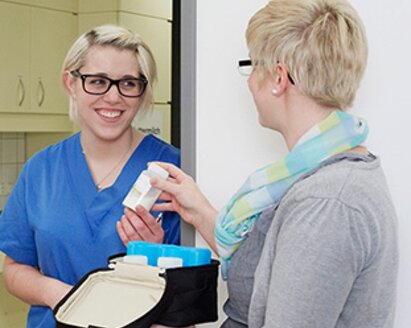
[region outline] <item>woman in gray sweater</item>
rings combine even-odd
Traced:
[[[251,58],[239,62],[241,71],[249,73],[248,84],[253,96],[261,125],[281,133],[290,152],[284,158],[252,173],[225,207],[219,213],[203,195],[191,177],[172,165],[162,164],[174,178],[167,181],[152,180],[153,185],[164,190],[162,198],[170,202],[156,205],[156,210],[177,211],[183,219],[192,224],[221,258],[223,278],[228,280],[229,298],[224,307],[227,317],[223,327],[332,328],[368,328],[392,327],[393,322],[398,259],[396,229],[396,216],[379,159],[362,145],[367,136],[368,128],[366,121],[345,112],[352,104],[366,65],[367,55],[367,41],[363,25],[354,8],[344,0],[272,0],[252,17],[247,28],[247,41]]]

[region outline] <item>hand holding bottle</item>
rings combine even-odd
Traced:
[[[119,236],[126,247],[129,241],[145,241],[157,243],[162,243],[164,238],[164,231],[161,226],[161,225],[143,206],[139,205],[133,212],[130,208],[125,208],[124,214],[119,222],[117,222],[117,229]]]
[[[211,248],[215,251],[214,232],[215,220],[217,216],[218,212],[210,203],[200,190],[193,178],[172,164],[166,163],[156,163],[168,172],[170,176],[166,181],[158,178],[151,178],[151,182],[152,186],[163,191],[159,198],[168,202],[154,204],[152,209],[156,211],[175,211],[188,223],[195,227],[209,244]]]

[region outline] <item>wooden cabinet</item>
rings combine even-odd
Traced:
[[[0,52],[0,68],[2,72],[0,76],[0,113],[8,113],[2,114],[0,127],[6,129],[2,131],[19,131],[8,123],[28,118],[20,116],[14,117],[9,114],[43,114],[42,119],[47,127],[48,115],[66,115],[56,120],[64,123],[63,131],[67,131],[69,126],[67,113],[68,109],[68,101],[61,86],[60,77],[61,66],[67,51],[77,35],[77,17],[74,12],[68,11],[77,1],[64,1],[37,0],[28,2],[23,0],[17,0],[13,2],[6,2],[0,1],[0,41],[2,45]],[[42,123],[36,118],[37,128],[41,129]],[[60,130],[59,126],[53,126],[52,131]],[[49,4],[53,4],[52,8],[44,7]],[[62,8],[57,7],[61,4]]]
[[[169,104],[171,99],[171,26],[172,13],[170,0],[10,0],[6,1],[0,0],[0,59],[0,131],[18,131],[59,132],[72,130],[72,125],[68,119],[68,101],[60,81],[60,70],[67,51],[77,36],[95,26],[110,23],[122,25],[140,34],[153,51],[158,66],[158,80],[154,87],[154,96],[155,104],[161,107],[165,117],[169,117],[169,106],[162,106]]]
[[[29,62],[30,44],[30,26],[31,12],[29,7],[0,2],[0,41],[2,45],[0,52],[0,65],[1,69],[0,80],[0,112],[6,111],[17,112],[25,111],[29,109],[29,96],[30,66]]]
[[[31,75],[30,82],[31,92],[30,111],[38,113],[67,113],[68,109],[68,99],[63,89],[60,77],[61,67],[67,52],[77,36],[77,17],[71,13],[38,8],[32,8],[32,17],[31,28],[32,34],[31,40],[30,71]]]
[[[172,38],[171,34],[172,24],[172,1],[158,0],[141,0],[137,1],[131,0],[119,0],[119,23],[129,28],[142,36],[143,40],[147,43],[153,52],[157,64],[158,72],[158,80],[154,90],[154,99],[156,104],[168,104],[171,100],[171,42]]]
[[[137,0],[139,1],[131,0],[119,0],[119,7],[120,11],[150,16],[156,18],[164,19],[168,20],[172,20],[172,1],[158,0]]]
[[[36,6],[45,8],[58,10],[60,11],[75,12],[75,14],[78,10],[78,0],[27,0],[25,1],[29,4]]]
[[[87,32],[93,28],[97,26],[103,25],[106,24],[118,24],[118,16],[117,12],[113,11],[109,12],[97,13],[80,13],[79,16],[79,35]]]
[[[37,7],[44,8],[53,9],[61,11],[77,12],[78,8],[78,1],[80,0],[6,0],[5,2],[20,4],[24,5]],[[85,0],[88,1],[90,0]]]
[[[140,34],[143,39],[148,45],[152,51],[157,64],[158,78],[157,82],[154,87],[154,99],[155,103],[168,103],[171,99],[171,23],[164,19],[160,19],[122,12],[120,12],[119,17],[120,23],[136,33]]]

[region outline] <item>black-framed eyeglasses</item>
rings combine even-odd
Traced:
[[[252,72],[253,68],[253,64],[251,59],[243,59],[238,61],[238,69],[240,74],[244,76],[249,76]],[[294,79],[291,76],[289,72],[287,72],[287,75],[289,80],[292,85],[295,85]]]
[[[140,97],[144,92],[149,81],[144,77],[136,78],[126,78],[115,80],[109,78],[105,76],[100,75],[86,74],[81,74],[78,69],[70,72],[73,76],[78,77],[82,80],[82,86],[84,91],[89,94],[94,95],[103,95],[107,93],[114,84],[117,88],[118,92],[125,97]]]

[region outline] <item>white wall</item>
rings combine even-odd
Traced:
[[[197,143],[196,166],[197,180],[201,188],[217,208],[221,207],[242,183],[249,173],[283,155],[286,148],[277,134],[259,128],[252,100],[247,88],[246,78],[239,75],[236,69],[237,59],[247,57],[244,34],[248,18],[259,8],[266,4],[265,0],[206,0],[197,2]],[[362,16],[368,32],[370,51],[368,68],[354,107],[353,112],[366,117],[370,126],[370,134],[367,145],[376,154],[381,156],[399,218],[400,266],[396,328],[411,328],[411,296],[408,285],[411,278],[411,201],[409,200],[411,179],[411,155],[408,149],[408,144],[411,139],[411,81],[411,41],[410,35],[411,2],[407,0],[376,0],[371,2],[364,0],[353,0],[353,4]]]

